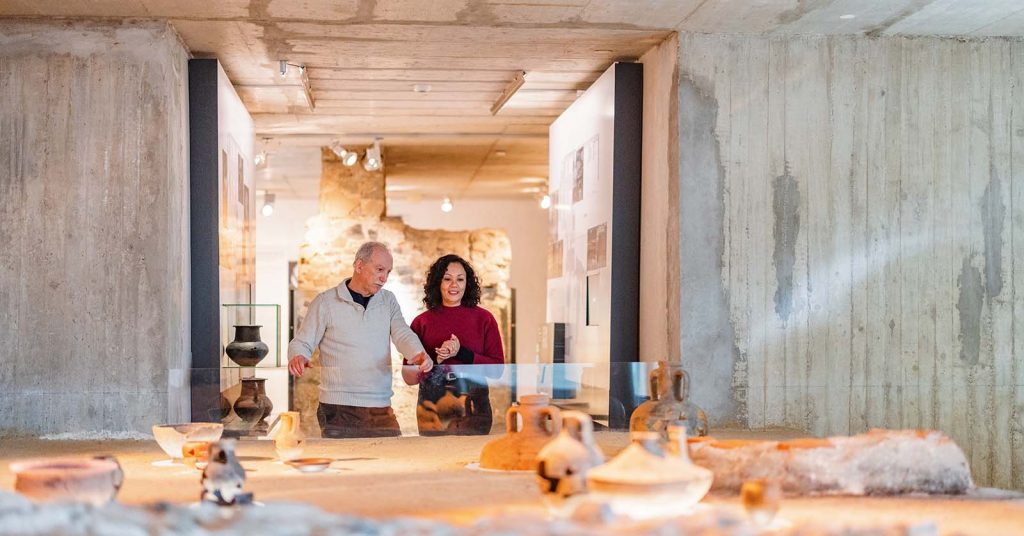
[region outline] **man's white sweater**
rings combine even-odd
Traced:
[[[391,340],[403,356],[410,359],[423,350],[422,344],[403,318],[398,302],[392,293],[383,289],[373,296],[365,309],[351,297],[346,280],[336,287],[319,294],[310,304],[306,315],[288,348],[288,357],[301,356],[309,360],[315,348],[319,345],[321,369],[320,401],[332,404],[366,407],[388,407],[393,394],[390,349]]]

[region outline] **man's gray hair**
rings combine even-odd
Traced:
[[[369,241],[370,242],[363,243],[356,252],[354,261],[358,260],[367,263],[369,262],[371,257],[375,250],[379,249],[386,253],[391,253],[387,245],[381,242]]]

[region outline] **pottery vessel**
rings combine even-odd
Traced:
[[[182,447],[186,441],[203,441],[214,442],[220,439],[223,429],[223,423],[197,422],[193,423],[170,424],[156,425],[152,427],[154,438],[167,455],[174,459],[180,459],[182,455]]]
[[[236,439],[224,439],[211,445],[208,462],[202,473],[201,482],[203,490],[201,500],[205,502],[211,502],[221,506],[251,503],[252,494],[243,492],[242,487],[246,479],[245,471],[239,462],[235,453]]]
[[[587,476],[588,489],[603,500],[607,501],[616,513],[636,518],[668,517],[683,514],[704,497],[711,487],[713,476],[712,471],[691,463],[685,449],[674,455],[666,451],[658,432],[632,432],[630,445],[608,463],[590,470]]]
[[[114,499],[123,477],[118,463],[111,458],[68,458],[33,459],[15,462],[10,465],[10,469],[15,475],[14,490],[37,502],[81,502],[100,507]]]
[[[242,392],[233,405],[236,414],[246,425],[250,429],[257,434],[266,434],[270,426],[264,419],[271,414],[273,404],[265,392],[265,378],[242,378]]]
[[[232,404],[225,395],[224,393],[221,393],[218,400],[218,407],[215,409],[210,409],[209,412],[211,420],[216,420],[223,421],[229,416],[232,409]]]
[[[549,399],[547,395],[536,394],[520,396],[519,405],[510,407],[506,414],[506,435],[488,442],[483,448],[480,459],[480,467],[487,469],[532,471],[536,469],[536,457],[543,446],[554,438],[561,430],[561,414],[559,409],[548,405]],[[522,428],[519,429],[517,417],[522,418]]]
[[[546,444],[537,455],[537,481],[543,496],[557,500],[566,498],[586,491],[586,475],[589,470],[604,462],[604,457],[593,441],[593,422],[589,415],[576,411],[562,411],[563,428],[556,438]]]
[[[305,436],[300,428],[300,413],[296,411],[287,411],[281,413],[279,417],[280,421],[280,425],[277,432],[274,436],[275,448],[277,454],[280,460],[287,462],[300,458],[303,453],[305,445]]]
[[[240,366],[256,366],[269,352],[269,348],[266,343],[262,342],[260,338],[260,325],[235,325],[235,339],[225,347],[225,352],[230,359]]]
[[[328,468],[335,459],[329,458],[299,458],[286,462],[300,472],[307,473],[321,472]]]
[[[665,442],[669,440],[667,429],[669,424],[678,421],[687,422],[690,435],[705,436],[708,432],[707,418],[703,410],[689,401],[689,376],[679,363],[660,361],[656,369],[650,371],[649,380],[651,399],[642,403],[633,413],[630,419],[630,431],[657,431]]]
[[[743,482],[740,491],[741,502],[748,515],[754,523],[760,526],[766,526],[771,522],[778,510],[782,496],[781,488],[776,481],[764,479],[752,479]]]

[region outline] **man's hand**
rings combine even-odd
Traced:
[[[420,373],[424,374],[432,370],[433,362],[425,352],[420,352],[411,358],[413,359],[408,360],[409,363],[418,367]]]
[[[306,360],[302,355],[296,355],[289,360],[288,367],[289,372],[296,377],[302,377],[305,369],[311,367],[308,360]]]
[[[449,340],[446,340],[440,347],[435,349],[439,362],[454,356],[457,354],[460,348],[460,342],[456,335],[452,334]]]

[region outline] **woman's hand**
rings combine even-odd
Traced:
[[[450,339],[445,341],[439,348],[435,348],[437,358],[439,363],[457,354],[461,348],[459,340],[453,333]]]

